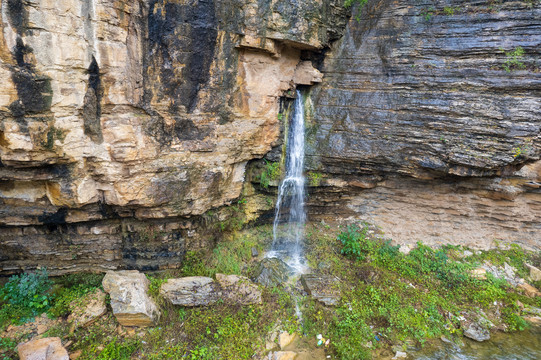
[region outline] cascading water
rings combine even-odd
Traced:
[[[266,257],[276,257],[281,259],[298,273],[302,273],[306,267],[302,252],[306,216],[304,208],[305,188],[305,179],[303,175],[304,159],[304,108],[301,93],[297,90],[292,119],[290,125],[286,153],[286,175],[280,186],[276,206],[273,228],[273,241],[272,248]]]

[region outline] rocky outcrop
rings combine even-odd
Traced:
[[[354,216],[377,224],[398,243],[411,243],[419,240],[431,244],[453,243],[482,248],[491,247],[493,239],[517,243],[530,248],[539,248],[541,205],[541,99],[539,91],[541,76],[539,23],[533,19],[541,17],[541,4],[524,1],[506,2],[496,5],[489,1],[454,1],[426,2],[371,0],[360,12],[360,20],[350,20],[345,34],[326,55],[322,68],[323,82],[312,89],[308,105],[312,105],[307,132],[307,161],[310,172],[322,175],[321,186],[312,189],[309,204],[311,215]]]
[[[103,288],[110,296],[111,307],[116,318],[119,323],[124,326],[150,326],[155,324],[160,317],[160,313],[155,303],[147,294],[149,282],[145,275],[135,270],[127,271],[108,271],[102,281]]]
[[[216,280],[221,289],[221,297],[225,303],[245,305],[258,304],[262,304],[262,293],[258,286],[245,277],[236,275],[216,274]]]
[[[282,285],[287,282],[288,278],[292,272],[292,270],[285,262],[280,259],[276,258],[264,258],[258,265],[254,272],[254,281],[266,287],[270,287]]]
[[[0,189],[0,272],[9,273],[40,264],[54,273],[82,270],[129,268],[156,269],[178,266],[186,250],[207,246],[214,241],[199,224],[208,222],[203,216],[207,211],[229,204],[240,196],[248,161],[261,157],[280,141],[279,99],[299,82],[309,84],[321,81],[321,75],[307,59],[342,35],[348,14],[339,0],[278,1],[194,0],[180,2],[169,0],[110,1],[106,0],[65,1],[60,5],[44,1],[9,0],[1,2],[0,49]]]
[[[40,265],[54,273],[123,269],[156,270],[179,266],[187,250],[211,246],[215,240],[210,223],[221,222],[232,216],[226,209],[242,195],[247,201],[250,221],[273,203],[251,184],[258,182],[256,159],[280,160],[283,134],[287,133],[287,103],[297,85],[313,87],[307,93],[307,171],[311,178],[307,202],[310,218],[351,216],[377,224],[398,243],[461,244],[484,249],[495,239],[538,249],[541,212],[540,111],[540,70],[539,2],[443,1],[432,3],[407,0],[369,0],[364,9],[353,9],[359,20],[350,19],[342,0],[268,1],[242,0],[118,0],[68,0],[59,5],[44,1],[9,0],[0,2],[0,190],[0,274],[10,274]]]

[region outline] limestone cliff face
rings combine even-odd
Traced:
[[[278,118],[279,97],[300,82],[308,85],[320,80],[321,74],[301,58],[301,51],[318,51],[340,36],[347,21],[346,12],[337,1],[161,0],[136,1],[90,0],[77,1],[3,0],[1,4],[0,55],[0,271],[8,272],[39,264],[55,271],[125,267],[151,268],[178,266],[186,249],[209,244],[212,240],[197,231],[197,223],[207,210],[228,204],[241,195],[247,161],[264,156],[278,140],[280,130]]]
[[[41,265],[55,272],[120,268],[157,269],[179,265],[187,249],[212,245],[208,222],[224,218],[220,210],[245,195],[253,206],[269,207],[257,195],[257,178],[247,174],[260,157],[279,158],[282,129],[280,103],[298,85],[314,85],[308,95],[307,171],[323,177],[310,187],[310,217],[336,215],[370,219],[399,242],[460,242],[485,246],[495,238],[539,248],[541,228],[540,157],[541,10],[539,2],[440,1],[372,0],[362,12],[360,22],[350,20],[341,0],[0,0],[0,273],[6,274]],[[522,47],[524,56],[506,72],[510,52]]]
[[[326,175],[319,188],[312,188],[312,214],[327,213],[332,208],[346,216],[358,216],[376,223],[397,242],[458,243],[487,247],[495,240],[517,242],[532,248],[541,248],[541,56],[541,4],[537,2],[504,2],[497,4],[487,1],[383,1],[372,1],[362,10],[359,22],[351,19],[344,36],[326,56],[323,68],[324,82],[313,89],[310,96],[313,108],[307,153],[310,170]],[[512,53],[521,48],[524,53],[518,64],[512,65]]]

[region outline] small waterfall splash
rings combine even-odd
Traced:
[[[304,115],[304,107],[301,93],[297,89],[293,115],[289,129],[286,153],[286,175],[279,187],[273,226],[273,241],[272,248],[266,257],[276,257],[281,259],[298,273],[303,273],[306,267],[302,252],[306,216],[304,208],[305,190],[305,179],[303,175],[304,159],[304,138],[305,134]]]

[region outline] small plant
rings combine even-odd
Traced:
[[[525,155],[528,150],[528,145],[522,145],[524,146],[519,146],[515,147],[512,149],[513,153],[513,158],[517,158],[521,156]]]
[[[136,340],[129,340],[125,342],[121,343],[115,338],[113,338],[113,341],[106,345],[97,358],[99,360],[127,360],[131,359],[131,355],[142,345]]]
[[[369,0],[345,0],[344,5],[346,8],[350,8],[351,7],[355,4],[358,4],[357,12],[355,16],[355,18],[358,22],[360,21],[360,17],[362,13],[362,10],[368,1]]]
[[[2,299],[11,305],[28,310],[31,316],[45,312],[51,306],[51,296],[49,293],[53,282],[49,279],[47,270],[43,268],[33,273],[24,273],[20,275],[15,275],[11,277],[2,290],[0,290],[0,295]]]
[[[308,175],[309,181],[309,185],[312,186],[320,186],[322,178],[322,174],[320,173],[314,172],[310,172]]]
[[[443,9],[445,15],[452,16],[455,14],[456,9],[452,7],[444,7],[444,11]]]
[[[265,159],[264,158],[265,164],[265,166],[259,178],[260,185],[264,188],[269,188],[267,187],[271,184],[269,183],[274,180],[278,180],[280,176],[280,164],[277,162],[270,162]]]
[[[420,15],[426,20],[424,21],[430,21],[432,17],[434,14],[434,8],[432,7],[428,8],[430,9],[425,9],[421,11]]]
[[[505,52],[507,59],[504,63],[503,67],[508,73],[514,70],[518,70],[525,69],[526,65],[522,61],[524,54],[524,50],[520,45],[513,51],[509,52]],[[500,50],[504,51],[501,47]]]
[[[370,244],[366,241],[366,236],[368,228],[366,227],[361,228],[357,225],[352,225],[348,225],[347,229],[338,235],[338,239],[342,244],[343,246],[341,250],[342,254],[348,257],[359,260],[363,260],[366,256],[365,251],[366,253]]]

